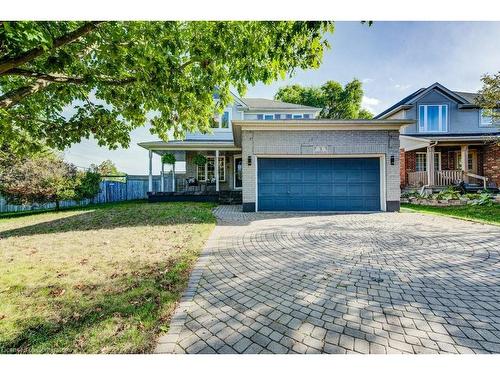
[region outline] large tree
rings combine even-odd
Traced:
[[[193,130],[209,131],[214,111],[219,111],[232,100],[230,88],[234,87],[243,95],[247,85],[261,81],[267,83],[290,74],[297,68],[314,68],[320,65],[324,49],[329,46],[323,34],[333,31],[333,22],[55,22],[5,22],[0,22],[0,147],[8,143],[14,150],[24,152],[39,148],[41,144],[61,149],[92,135],[100,144],[113,148],[129,145],[129,131],[146,123],[147,116],[151,116],[152,132],[165,140],[170,130],[177,136]],[[214,103],[214,93],[220,99]]]
[[[493,123],[498,126],[500,125],[500,71],[495,74],[485,74],[481,79],[483,85],[482,89],[478,92],[478,96],[476,102],[479,106],[487,111],[491,115]]]
[[[371,113],[361,107],[363,95],[362,83],[358,79],[354,79],[343,87],[341,84],[335,81],[328,81],[320,87],[312,86],[305,87],[300,85],[291,85],[280,88],[275,95],[275,99],[287,102],[322,108],[320,115],[321,118],[336,119],[369,119],[373,117]]]

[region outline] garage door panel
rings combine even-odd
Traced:
[[[300,170],[291,170],[289,173],[289,182],[303,182],[303,172]]]
[[[292,196],[302,196],[303,194],[303,185],[299,184],[290,184],[288,190],[289,194]]]
[[[260,158],[258,162],[258,209],[265,211],[280,211],[284,210],[309,211],[372,211],[380,209],[380,164],[378,158],[282,158],[272,159]]]

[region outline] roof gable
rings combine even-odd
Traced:
[[[447,97],[455,101],[459,104],[464,105],[475,105],[476,93],[452,91],[437,82],[425,88],[421,88],[404,98],[395,104],[374,117],[374,119],[383,119],[385,118],[394,112],[397,112],[398,108],[406,105],[410,105],[415,103],[418,99],[424,96],[430,92],[434,90]]]

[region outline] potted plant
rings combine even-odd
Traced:
[[[193,159],[193,163],[198,166],[203,166],[207,163],[207,159],[204,155],[200,154],[196,154]]]
[[[162,163],[166,164],[173,165],[175,164],[176,160],[175,156],[171,153],[165,153],[167,154],[163,154],[161,158]]]

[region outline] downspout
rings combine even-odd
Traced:
[[[425,189],[430,187],[431,186],[428,182],[428,184],[422,186],[420,193],[420,195],[423,195],[423,193],[425,190]],[[429,147],[435,147],[438,143],[438,141],[430,141],[428,148]],[[431,162],[434,163],[434,161]]]

